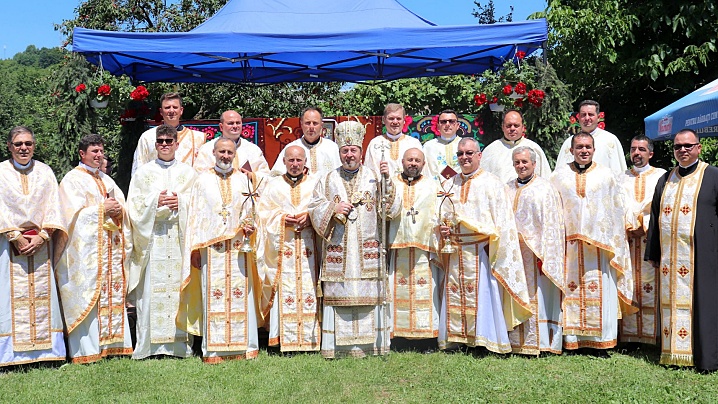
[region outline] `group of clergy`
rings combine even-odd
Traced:
[[[653,144],[646,136],[633,137],[629,154],[634,167],[627,171],[622,145],[614,135],[598,127],[599,104],[588,99],[579,105],[580,132],[566,139],[553,172],[540,145],[526,138],[523,118],[518,110],[505,113],[502,122],[503,136],[482,149],[474,138],[459,136],[463,124],[454,110],[439,113],[439,136],[424,145],[403,132],[405,112],[400,104],[387,104],[383,116],[384,134],[371,140],[364,151],[365,126],[353,120],[338,123],[332,138],[325,135],[321,110],[309,106],[301,115],[302,137],[285,146],[271,171],[260,148],[241,137],[242,117],[234,110],[220,115],[221,137],[205,143],[204,134],[181,126],[182,100],[178,93],[166,93],[159,102],[164,124],[143,133],[137,145],[127,199],[111,178],[101,171],[105,146],[100,135],[86,135],[79,143],[80,164],[58,184],[50,167],[33,159],[35,136],[27,127],[13,127],[7,139],[12,158],[0,164],[4,186],[0,199],[0,329],[0,366],[58,360],[86,363],[115,355],[188,357],[201,339],[201,357],[207,363],[258,356],[260,326],[268,331],[270,344],[283,352],[318,351],[326,358],[387,354],[392,340],[428,340],[446,351],[479,346],[494,352],[533,355],[579,349],[606,350],[621,341],[661,345],[661,364],[718,369],[718,310],[710,290],[716,277],[718,234],[718,170],[698,160],[701,148],[697,134],[686,130],[677,133],[673,147],[679,166],[669,172],[649,165]]]

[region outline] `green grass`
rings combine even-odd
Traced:
[[[718,374],[702,375],[690,369],[667,368],[657,365],[657,351],[643,350],[632,354],[611,353],[611,358],[605,359],[576,355],[535,358],[491,355],[478,358],[464,354],[394,352],[385,360],[381,358],[326,360],[315,354],[283,357],[262,352],[257,360],[205,365],[197,358],[183,360],[167,359],[136,361],[129,359],[111,359],[88,365],[65,365],[60,368],[18,369],[0,374],[0,402],[122,402],[133,403],[156,402],[233,402],[256,403],[295,402],[364,403],[377,402],[425,403],[490,402],[522,403],[527,402],[715,402],[718,398]]]

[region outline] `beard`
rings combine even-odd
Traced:
[[[217,160],[216,162],[216,166],[222,170],[227,170],[231,168],[232,167],[231,162],[224,162],[220,160]]]

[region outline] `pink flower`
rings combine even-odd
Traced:
[[[248,139],[252,139],[254,138],[255,130],[254,126],[250,125],[243,125],[241,135],[242,138]]]
[[[438,123],[439,125],[439,115],[436,115],[432,117],[431,124],[431,131],[435,134],[439,134]]]

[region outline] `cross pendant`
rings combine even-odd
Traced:
[[[411,216],[413,225],[414,224],[416,224],[415,216],[419,213],[419,212],[412,207],[411,208],[406,214],[407,216]]]
[[[223,224],[227,225],[227,219],[230,215],[229,211],[224,207],[223,207],[219,214],[222,218],[223,220]]]

